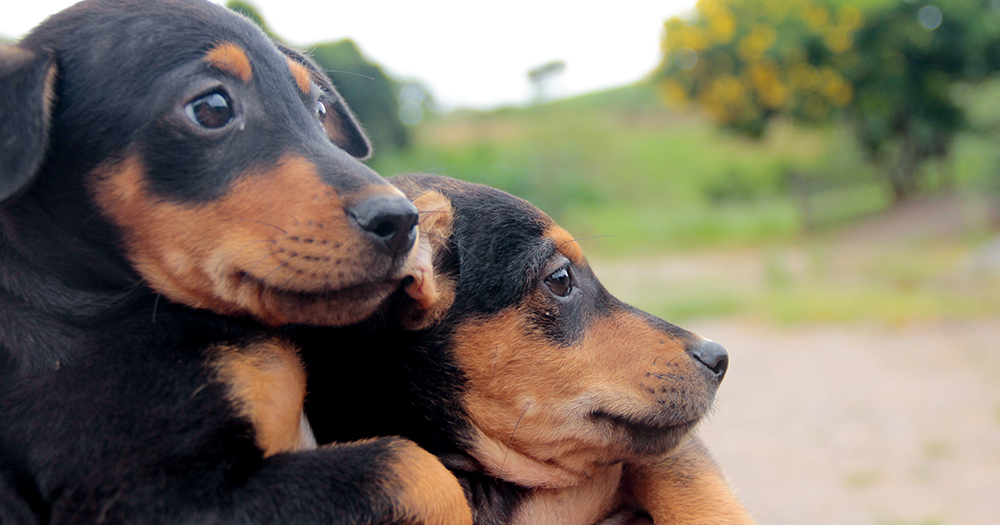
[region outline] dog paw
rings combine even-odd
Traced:
[[[394,458],[391,466],[395,498],[394,504],[399,511],[402,523],[421,525],[471,525],[473,521],[472,514],[464,491],[457,479],[436,457],[409,440],[394,438],[391,446]]]

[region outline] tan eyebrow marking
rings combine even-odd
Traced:
[[[213,66],[242,80],[248,83],[252,77],[252,68],[248,57],[245,51],[239,45],[229,42],[221,42],[205,54],[204,60]]]
[[[546,233],[547,236],[553,239],[556,244],[557,250],[574,263],[582,263],[584,259],[582,251],[573,237],[565,230],[557,225],[553,224]]]
[[[288,57],[287,59],[290,71],[302,93],[308,94],[311,92],[312,86],[311,76],[308,70],[301,64]]]

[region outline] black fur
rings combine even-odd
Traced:
[[[255,431],[211,366],[211,348],[223,344],[239,348],[276,334],[252,318],[233,318],[171,302],[145,284],[124,251],[122,234],[99,210],[88,188],[96,168],[134,154],[145,161],[144,179],[158,202],[197,204],[219,198],[244,174],[272,168],[280,156],[292,153],[310,160],[331,190],[343,195],[386,183],[354,158],[369,155],[368,140],[328,81],[321,80],[319,95],[340,119],[342,144],[333,145],[315,120],[315,102],[298,90],[289,73],[286,55],[308,66],[308,59],[272,44],[251,22],[219,6],[198,0],[100,0],[84,2],[50,18],[13,48],[0,48],[0,287],[0,524],[82,523],[395,523],[404,519],[390,475],[404,441],[388,439],[265,457],[255,438]],[[233,132],[194,131],[177,123],[185,101],[218,84],[230,91],[245,127]],[[238,42],[253,58],[253,83],[244,85],[206,67],[200,57],[221,41]]]

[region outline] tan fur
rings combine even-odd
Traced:
[[[525,502],[517,508],[510,522],[511,525],[591,525],[608,515],[619,502],[616,497],[608,497],[617,493],[621,480],[622,466],[619,462],[598,471],[591,477],[571,487],[563,489],[536,489]]]
[[[715,525],[753,525],[754,521],[732,491],[698,439],[692,438],[673,453],[666,456],[630,464],[625,471],[628,489],[639,503],[652,517],[656,525],[710,524]]]
[[[58,69],[56,64],[51,65],[46,75],[44,95],[44,118],[47,126],[51,120],[51,111],[54,105],[56,98],[55,89],[55,85],[58,75]]]
[[[472,514],[467,502],[464,491],[453,474],[444,467],[436,457],[411,442],[400,440],[395,448],[396,460],[391,466],[392,477],[390,481],[397,495],[394,502],[399,507],[403,509],[403,522],[424,525],[437,525],[472,524]]]
[[[253,423],[258,446],[269,456],[277,453],[300,450],[306,447],[307,441],[302,431],[301,417],[306,389],[306,377],[295,348],[290,343],[272,338],[243,348],[227,346],[215,348],[214,355],[219,379],[228,386],[231,398],[242,414]]]
[[[141,159],[131,155],[123,161],[99,167],[90,188],[100,208],[124,233],[128,257],[149,285],[174,301],[224,314],[251,314],[272,325],[294,322],[318,324],[346,324],[365,318],[397,286],[399,275],[378,275],[371,258],[373,247],[350,223],[336,192],[318,179],[315,166],[301,157],[287,156],[266,172],[242,176],[224,196],[202,204],[171,202],[153,197],[147,188]],[[376,186],[368,194],[399,192],[390,186]],[[339,293],[343,288],[358,287],[353,292]]]
[[[249,82],[252,77],[252,67],[249,59],[244,49],[232,42],[221,42],[206,53],[203,60],[220,70],[230,74],[244,82]]]
[[[655,415],[661,408],[650,390],[659,380],[650,376],[673,362],[672,372],[680,378],[673,385],[680,397],[689,389],[693,398],[705,387],[696,377],[694,365],[684,354],[683,345],[664,336],[636,317],[622,314],[596,319],[580,343],[570,348],[553,348],[543,335],[529,331],[524,311],[511,310],[488,319],[460,326],[453,339],[455,347],[463,349],[454,356],[469,381],[465,406],[481,436],[474,445],[491,474],[529,486],[552,488],[575,485],[610,464],[633,456],[628,438],[620,433],[595,423],[588,416],[595,409],[642,418]],[[707,406],[707,399],[704,406],[689,406],[690,414],[678,416],[677,425],[699,418]]]
[[[411,258],[409,274],[415,279],[406,292],[417,302],[417,308],[411,309],[404,313],[401,325],[410,330],[419,330],[429,327],[441,319],[454,302],[455,284],[452,277],[433,271],[433,257],[447,248],[447,240],[452,234],[454,212],[448,199],[439,192],[427,192],[411,199],[420,214],[419,223],[420,236],[418,245]],[[428,260],[430,265],[423,266]]]
[[[287,58],[288,65],[291,73],[299,89],[305,94],[310,94],[312,90],[312,82],[310,73],[308,69],[298,62],[290,58]]]
[[[556,246],[558,251],[575,264],[581,265],[586,264],[581,248],[574,238],[564,229],[557,225],[552,224],[545,235],[553,240]]]

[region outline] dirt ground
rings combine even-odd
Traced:
[[[779,328],[736,321],[713,321],[689,324],[694,330],[724,344],[731,353],[731,369],[719,393],[716,414],[702,427],[701,434],[749,509],[761,524],[942,524],[983,525],[999,523],[1000,509],[1000,319],[928,324],[895,328],[850,325]]]

